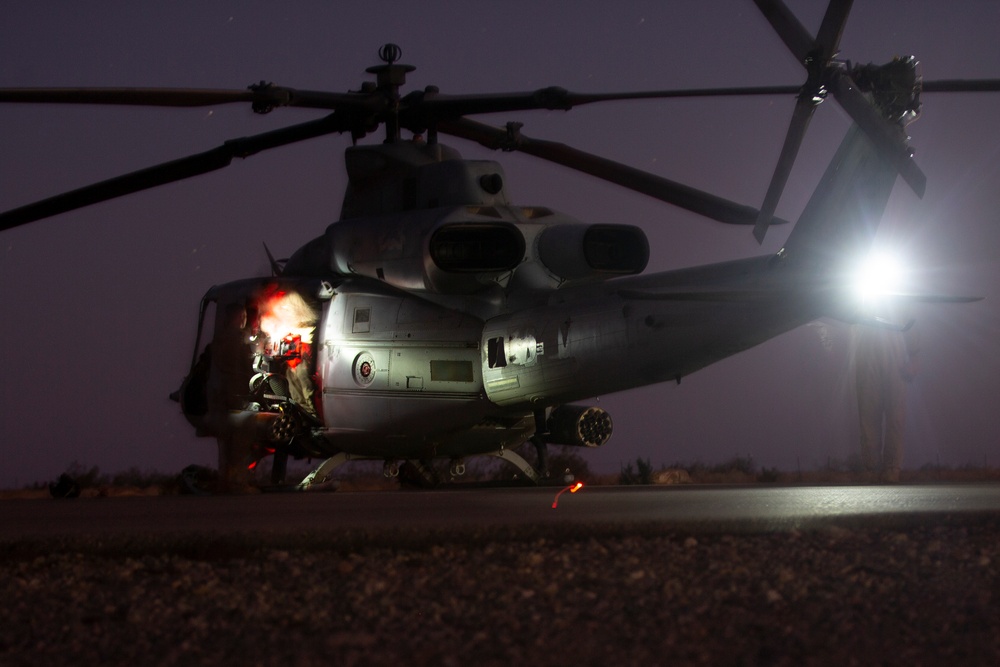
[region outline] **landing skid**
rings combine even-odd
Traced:
[[[298,491],[330,490],[332,483],[330,479],[334,470],[349,461],[372,460],[368,457],[355,456],[342,452],[325,460],[293,489]],[[532,485],[540,485],[545,477],[521,455],[509,449],[501,449],[484,455],[498,458],[516,467]],[[420,480],[419,487],[432,488],[440,485],[439,477],[426,462],[414,459],[404,461]],[[399,465],[393,461],[386,461],[386,477],[396,477],[399,473]],[[453,471],[459,467],[453,464]]]

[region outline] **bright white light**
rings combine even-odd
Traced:
[[[894,256],[885,252],[873,252],[866,261],[858,266],[852,278],[852,289],[858,299],[864,304],[869,304],[878,297],[897,292],[902,285],[904,272],[901,262]]]

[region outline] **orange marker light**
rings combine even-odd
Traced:
[[[567,491],[575,493],[585,485],[579,481],[574,484],[566,487],[560,490],[556,495],[552,505],[552,509],[556,509],[558,505],[558,501],[560,496]]]

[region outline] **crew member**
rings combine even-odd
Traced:
[[[314,401],[315,388],[312,378],[312,344],[318,319],[316,310],[298,293],[291,291],[278,293],[270,297],[268,306],[261,317],[261,330],[268,335],[275,346],[274,357],[284,364],[290,398],[311,416],[318,417]]]
[[[906,331],[861,324],[855,333],[854,358],[860,426],[861,462],[867,479],[895,483],[899,481],[902,456],[906,401],[906,385],[912,382],[916,374],[919,348],[915,330],[911,325]]]
[[[251,372],[251,350],[247,325],[247,310],[243,303],[231,303],[224,306],[222,321],[218,324],[212,345],[211,367],[208,392],[209,419],[214,425],[218,443],[220,490],[224,492],[244,492],[249,489],[249,477],[248,466],[251,460],[252,437],[230,423],[231,411],[241,410],[245,404],[248,382]]]
[[[291,399],[313,417],[317,417],[314,401],[314,385],[311,377],[310,366],[308,362],[311,351],[309,345],[303,342],[301,336],[297,334],[289,334],[283,340],[283,348],[285,349],[286,378]]]

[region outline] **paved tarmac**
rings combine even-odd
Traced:
[[[0,542],[80,536],[151,535],[198,533],[218,536],[230,533],[288,534],[304,531],[363,531],[392,533],[404,529],[431,529],[449,531],[533,526],[612,526],[659,525],[706,531],[732,530],[751,531],[787,530],[823,524],[912,523],[924,516],[1000,512],[1000,483],[873,486],[782,486],[584,487],[576,493],[563,493],[553,509],[559,488],[454,489],[438,491],[287,493],[226,497],[171,496],[51,500],[10,500],[1,502]]]

